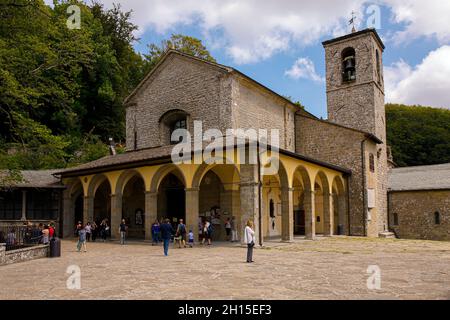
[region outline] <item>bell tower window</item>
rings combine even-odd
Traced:
[[[376,63],[377,77],[378,83],[382,84],[381,83],[381,68],[380,55],[378,50],[376,50]]]
[[[354,49],[352,48],[348,48],[343,51],[342,56],[342,70],[343,82],[351,82],[356,80],[356,54]]]

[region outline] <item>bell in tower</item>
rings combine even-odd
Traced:
[[[342,69],[343,79],[344,82],[348,82],[355,81],[356,79],[356,62],[355,51],[353,48],[349,48],[345,50],[344,49],[342,57],[343,65]]]

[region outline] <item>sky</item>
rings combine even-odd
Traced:
[[[338,0],[161,0],[100,0],[108,8],[119,2],[124,10],[133,10],[132,21],[140,27],[136,34],[140,39],[135,45],[136,50],[145,53],[149,43],[159,43],[175,32],[200,38],[218,62],[235,68],[280,94],[301,102],[312,113],[319,117],[326,118],[325,65],[322,42],[351,32],[349,21],[355,11],[357,30],[375,26],[386,46],[383,57],[386,92],[386,102],[425,105],[450,109],[450,1],[446,0]]]

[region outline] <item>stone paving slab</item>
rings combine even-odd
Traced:
[[[130,243],[124,246],[114,242],[88,244],[88,252],[75,252],[76,242],[67,240],[62,241],[62,258],[42,259],[0,267],[0,299],[192,299],[198,300],[211,299],[415,299],[450,299],[450,242],[441,242],[337,237],[333,238],[323,238],[317,241],[297,240],[293,243],[266,242],[264,248],[255,250],[255,264],[244,263],[246,249],[238,245],[224,244],[202,247],[174,249],[172,245],[168,257],[163,257],[161,246],[154,247],[147,243]],[[69,276],[66,272],[68,265],[78,265],[81,269],[81,290],[67,290],[66,282]],[[369,290],[366,283],[368,278],[367,269],[369,265],[378,265],[381,271],[381,290]]]

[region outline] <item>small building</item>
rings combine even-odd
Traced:
[[[56,171],[48,170],[41,170],[39,171],[21,171],[21,181],[9,183],[8,185],[0,188],[0,226],[13,226],[22,225],[27,221],[38,224],[41,223],[46,224],[53,221],[57,227],[57,232],[61,231],[60,225],[61,221],[62,193],[65,187],[58,178],[53,175]],[[9,173],[6,171],[0,171],[0,178],[3,178]]]
[[[389,206],[389,224],[390,228],[398,238],[450,241],[450,163],[440,165],[397,168],[390,170],[389,181],[388,200]]]

